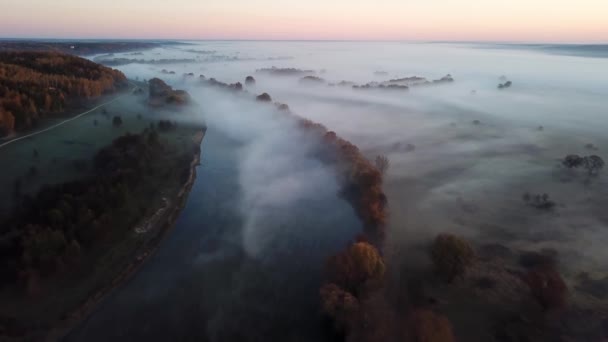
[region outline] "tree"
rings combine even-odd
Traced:
[[[389,167],[390,163],[388,157],[387,157],[384,155],[377,155],[375,159],[375,165],[379,171],[383,174],[385,174]]]
[[[353,244],[346,250],[330,258],[328,265],[330,276],[334,283],[352,293],[359,295],[370,287],[374,286],[381,282],[385,271],[385,265],[382,258],[375,247],[368,243],[364,242],[358,242]]]
[[[446,233],[442,233],[437,236],[433,243],[431,250],[431,257],[434,265],[437,272],[449,282],[452,282],[455,278],[464,274],[468,268],[474,263],[475,257],[474,251],[470,244],[464,239],[455,235]]]
[[[114,116],[112,122],[114,127],[118,127],[122,125],[123,122],[121,117],[119,116]]]
[[[546,266],[536,268],[530,271],[524,276],[524,280],[530,288],[532,294],[542,307],[546,311],[563,307],[565,305],[568,292],[568,288],[560,275],[553,267]]]
[[[583,165],[585,169],[587,169],[588,173],[591,175],[597,174],[604,166],[605,163],[604,163],[603,159],[596,155],[590,155],[592,156],[587,156],[583,158]]]
[[[323,286],[320,291],[321,303],[321,309],[332,321],[337,332],[344,333],[351,329],[351,327],[355,320],[360,308],[358,299],[348,292],[342,289],[335,284],[331,283]]]
[[[270,95],[266,93],[264,93],[256,97],[257,102],[258,101],[265,102],[271,102],[272,100]]]

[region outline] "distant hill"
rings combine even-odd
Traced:
[[[0,51],[49,51],[62,52],[82,56],[97,54],[103,54],[124,52],[145,50],[160,46],[160,43],[152,42],[118,41],[45,41],[23,40],[0,40]]]
[[[51,115],[64,113],[75,105],[118,90],[127,86],[126,76],[119,71],[109,68],[79,57],[57,52],[44,52],[23,51],[19,52],[0,52],[0,137],[33,127],[43,118]]]

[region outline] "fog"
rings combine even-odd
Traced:
[[[317,142],[296,127],[294,119],[275,110],[273,106],[254,102],[252,96],[268,92],[274,101],[287,104],[295,114],[321,123],[358,146],[371,159],[382,153],[391,160],[384,187],[391,211],[385,250],[389,262],[414,268],[428,262],[423,248],[438,232],[453,232],[464,235],[476,244],[499,243],[517,252],[551,249],[557,251],[561,269],[569,282],[582,271],[605,275],[608,213],[603,209],[608,198],[606,174],[593,177],[561,168],[559,160],[568,154],[608,156],[607,118],[608,110],[608,59],[557,55],[520,47],[495,49],[485,45],[324,42],[186,42],[144,52],[138,59],[198,59],[194,63],[140,64],[135,63],[118,66],[130,79],[159,77],[175,88],[188,90],[198,107],[193,120],[199,120],[238,143],[238,207],[243,219],[241,230],[230,238],[258,263],[293,263],[293,250],[311,249],[309,258],[296,263],[318,262],[317,272],[330,251],[339,249],[360,230],[347,203],[337,196],[339,190],[334,171],[311,156]],[[434,80],[451,73],[455,82],[413,87],[408,90],[356,90],[349,87],[301,84],[297,75],[276,76],[255,71],[271,66],[315,70],[314,75],[334,84],[343,80],[363,84],[414,75]],[[242,82],[250,75],[255,77],[257,84],[245,88],[252,94],[236,94],[200,85],[199,75],[229,83]],[[526,206],[521,197],[525,193],[547,193],[558,205],[553,211],[544,211]],[[309,218],[314,212],[338,213],[327,221]],[[209,321],[215,327],[224,323],[225,310]],[[514,83],[510,88],[498,89],[502,75]],[[244,267],[242,282],[256,278]],[[206,251],[201,250],[200,262],[205,262]],[[595,150],[584,145],[593,143]],[[325,206],[322,212],[315,205]],[[176,72],[169,75],[163,69]],[[129,58],[128,54],[114,56]]]

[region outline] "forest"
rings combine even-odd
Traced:
[[[134,224],[149,212],[152,198],[157,198],[159,189],[175,189],[189,177],[190,165],[198,146],[193,145],[184,149],[173,144],[152,125],[139,134],[126,134],[116,139],[108,146],[99,150],[91,161],[83,163],[93,170],[89,178],[61,184],[46,186],[33,198],[19,193],[16,187],[14,196],[22,203],[14,211],[13,215],[0,224],[4,228],[0,233],[0,252],[2,263],[0,267],[0,286],[15,285],[29,296],[35,296],[43,290],[44,279],[79,268],[88,263],[95,262],[94,251],[108,241],[119,239],[132,230]]]
[[[43,118],[58,114],[62,114],[78,105],[97,98],[102,95],[113,93],[128,86],[126,76],[119,71],[109,68],[79,57],[56,52],[25,52],[0,52],[0,137],[35,127]]]

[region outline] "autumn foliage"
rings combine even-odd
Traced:
[[[340,253],[330,258],[328,264],[329,275],[332,282],[353,293],[358,295],[367,289],[381,283],[385,272],[385,266],[382,258],[377,249],[369,243],[363,242],[358,242],[353,244],[348,248]]]
[[[54,114],[61,113],[81,101],[91,99],[114,91],[127,85],[126,78],[120,71],[114,70],[82,58],[55,52],[0,52],[0,136],[33,127],[41,118]]]
[[[136,220],[146,212],[150,197],[156,195],[160,186],[181,182],[183,173],[190,172],[191,150],[177,154],[170,150],[171,146],[159,138],[159,133],[154,130],[147,130],[140,134],[127,134],[114,140],[112,144],[101,149],[95,156],[90,164],[93,175],[80,180],[43,187],[35,197],[24,196],[20,204],[11,215],[0,223],[0,256],[0,286],[20,280],[27,291],[35,290],[40,279],[59,273],[78,263],[80,256],[97,247],[109,238],[128,233]]]

